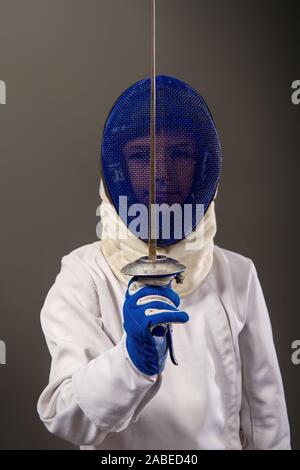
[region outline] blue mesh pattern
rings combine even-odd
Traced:
[[[158,213],[157,244],[162,247],[170,245],[187,236],[198,224],[203,214],[196,211],[196,204],[203,204],[205,213],[214,196],[220,177],[222,158],[218,134],[211,114],[203,98],[192,87],[177,79],[166,76],[156,76],[157,107],[156,112],[156,176],[157,204],[167,204],[168,208],[176,203],[182,207],[188,203],[192,209],[192,216],[189,220],[183,216],[181,221],[171,219],[171,229],[169,234],[164,233],[162,219],[163,209]],[[105,182],[116,209],[120,214],[119,196],[127,196],[128,208],[135,204],[144,204],[147,208],[149,204],[150,141],[150,79],[144,79],[127,89],[114,104],[105,124],[102,141],[102,171]],[[148,238],[148,220],[145,214],[125,215],[121,213],[121,217],[134,234],[146,242]],[[131,223],[139,216],[139,224]],[[179,232],[182,236],[178,237]]]

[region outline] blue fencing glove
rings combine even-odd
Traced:
[[[188,321],[189,317],[187,313],[179,310],[180,298],[178,294],[170,287],[171,283],[165,286],[156,286],[144,285],[136,281],[136,278],[132,278],[129,283],[123,308],[124,328],[127,334],[126,341],[127,350],[132,361],[137,368],[146,375],[155,375],[161,373],[164,368],[168,349],[168,341],[171,341],[170,330],[166,336],[166,328],[162,325],[176,323],[184,323]]]

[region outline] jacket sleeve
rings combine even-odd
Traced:
[[[125,344],[125,332],[118,343],[114,344],[102,321],[98,296],[92,277],[80,258],[71,253],[63,258],[61,270],[47,296],[41,312],[42,327],[52,359],[49,383],[38,400],[38,413],[49,431],[77,445],[99,445],[109,433],[122,431],[133,421],[137,421],[141,411],[156,394],[161,384],[161,375],[146,376],[137,369],[128,356]]]
[[[272,334],[271,324],[262,290],[255,267],[251,261],[245,316],[245,323],[239,339],[241,357],[242,361],[242,376],[243,388],[240,418],[241,418],[241,428],[245,438],[245,449],[263,449],[267,450],[284,449],[290,449],[290,433],[283,386]]]

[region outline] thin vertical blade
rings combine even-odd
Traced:
[[[150,127],[150,170],[149,215],[149,257],[152,261],[156,261],[156,216],[155,212],[156,196],[156,182],[155,178],[156,174],[156,68],[155,45],[155,0],[152,0],[151,29],[151,104]]]

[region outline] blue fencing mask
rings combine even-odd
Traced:
[[[173,244],[189,235],[195,228],[205,213],[214,197],[220,178],[222,157],[219,139],[213,119],[207,105],[199,93],[182,81],[168,76],[156,76],[156,164],[155,173],[157,216],[157,245],[162,248]],[[136,236],[146,242],[148,241],[148,223],[150,164],[150,79],[144,79],[127,89],[118,99],[112,108],[106,121],[103,134],[101,158],[102,176],[109,196],[122,220]]]

